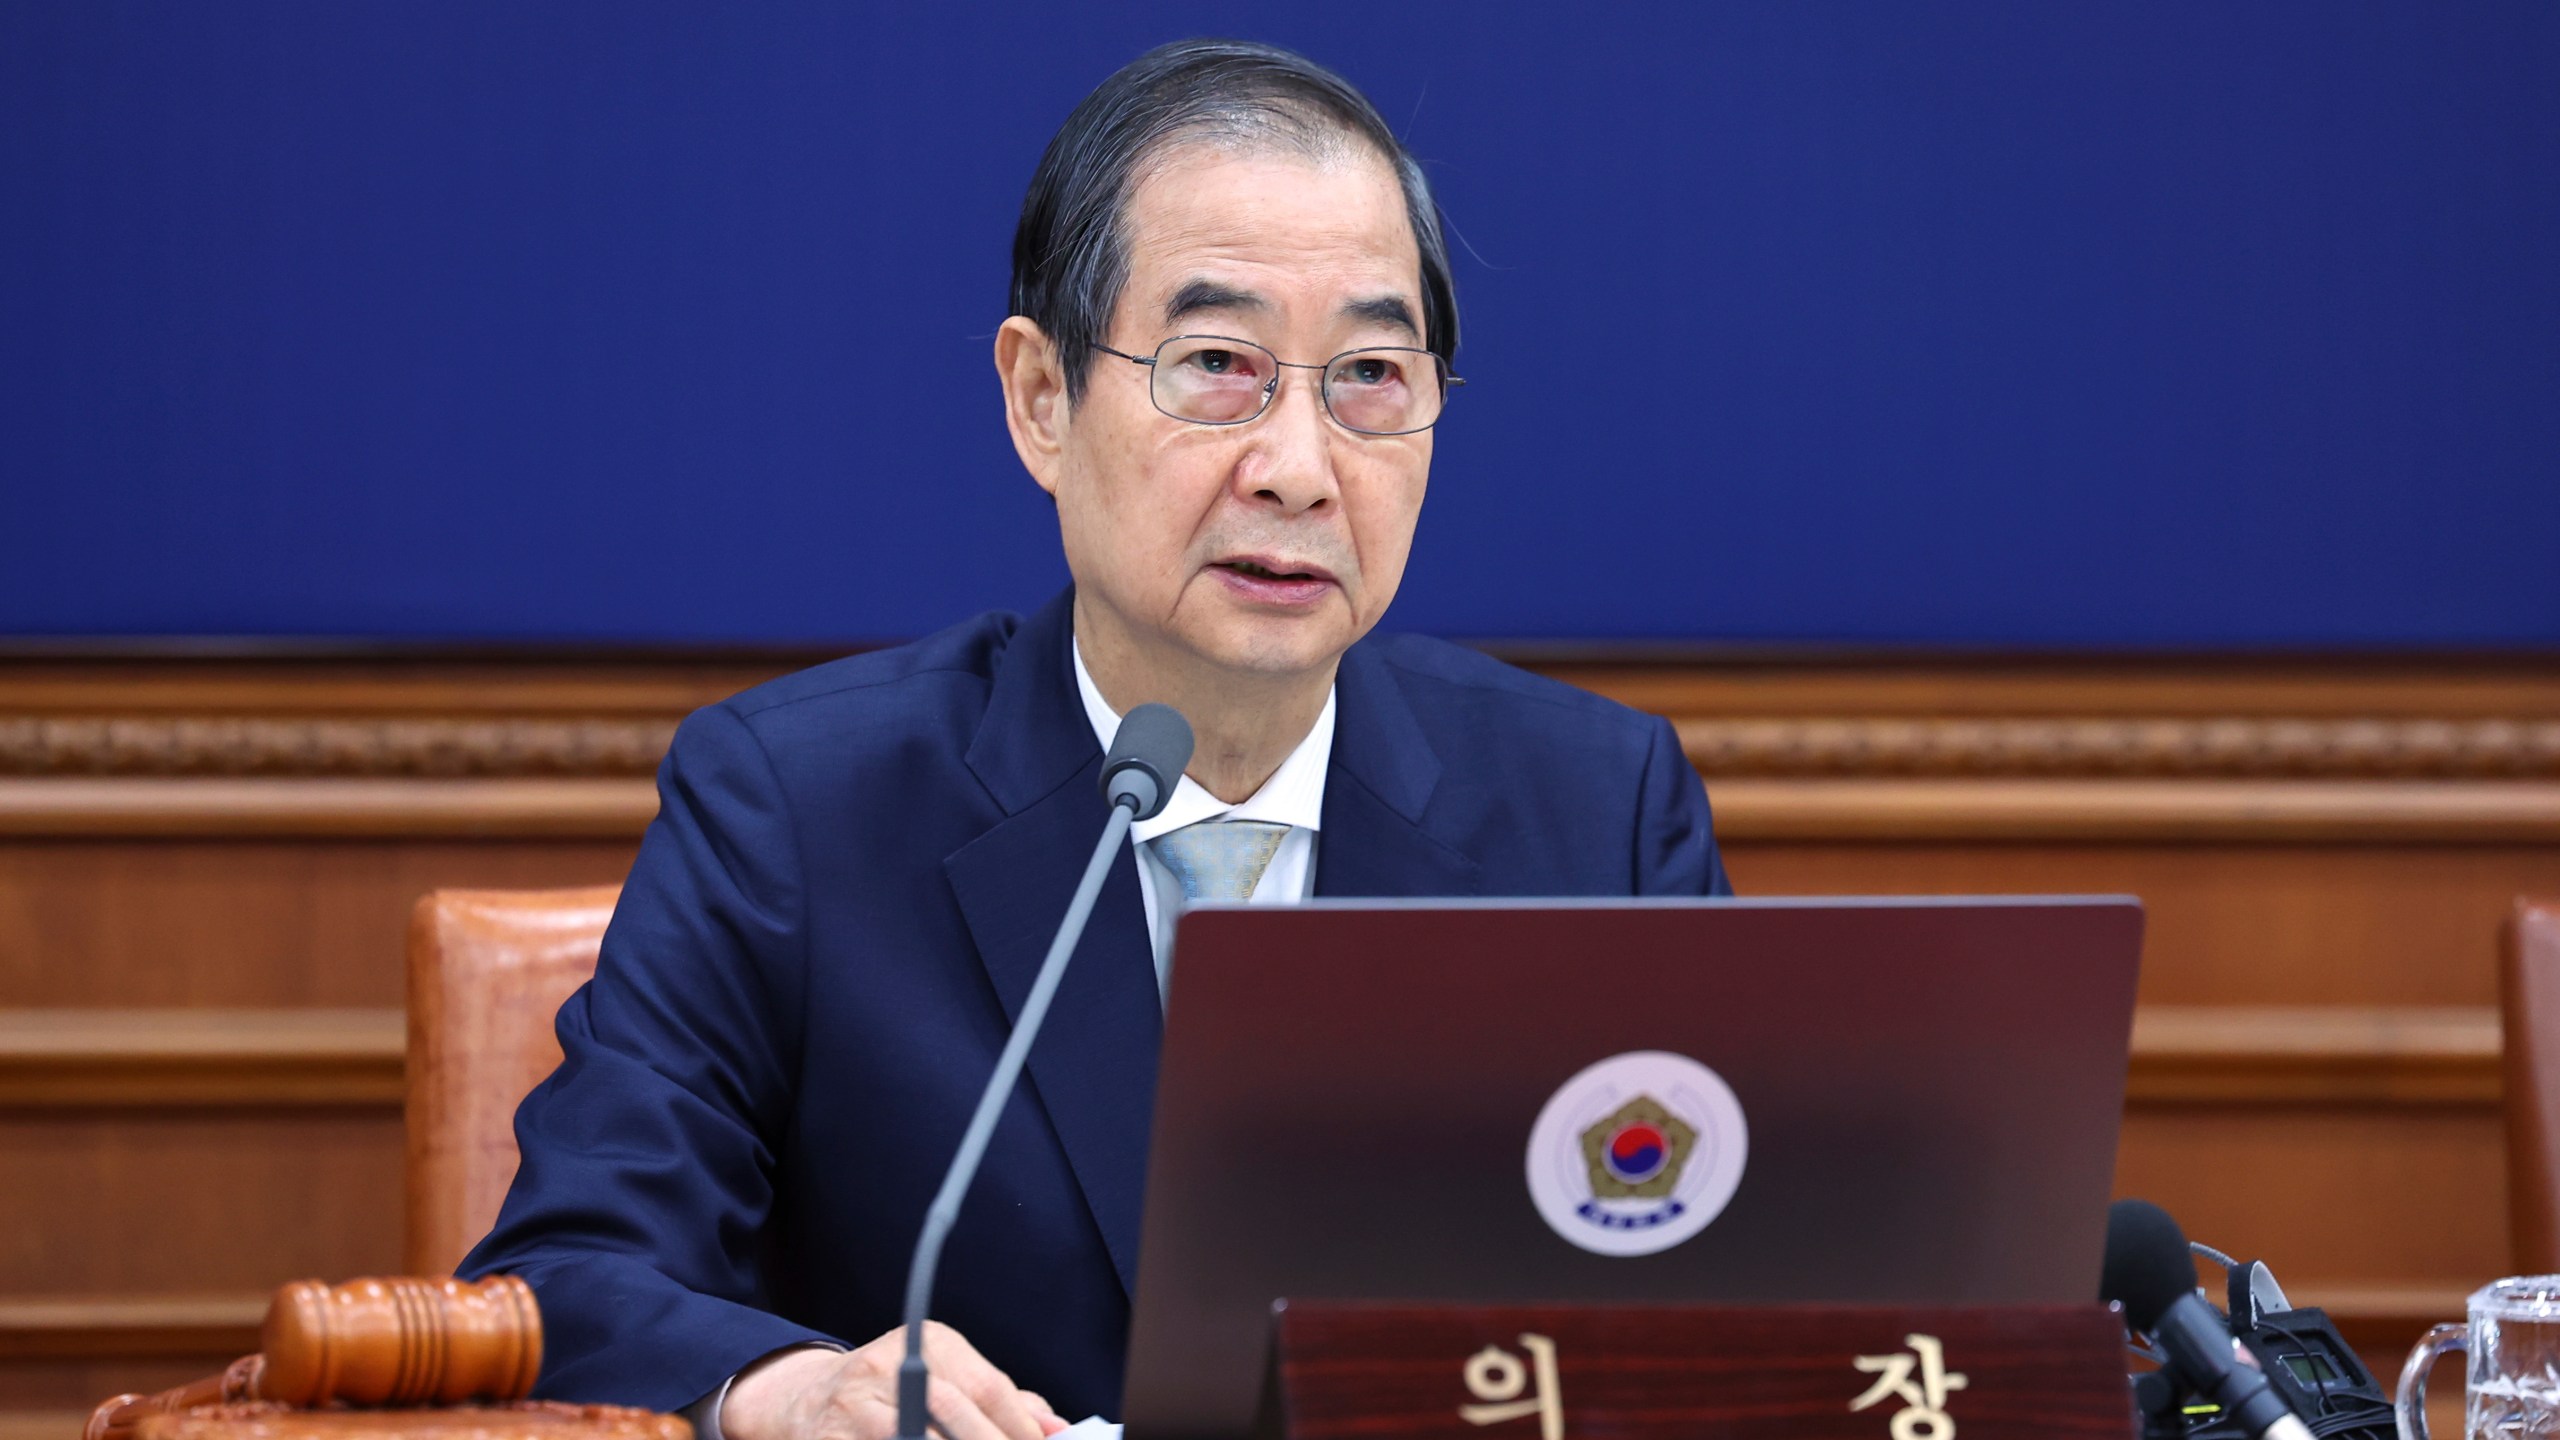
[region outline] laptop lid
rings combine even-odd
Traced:
[[[1179,919],[1136,1282],[1124,1420],[1140,1440],[1243,1434],[1258,1394],[1273,1299],[2075,1302],[2095,1299],[2125,1078],[2142,918],[2138,901],[2121,897],[1568,901],[1320,901],[1286,907],[1200,906]]]

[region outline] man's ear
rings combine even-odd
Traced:
[[[1063,446],[1070,416],[1064,376],[1055,346],[1035,322],[1018,314],[1004,321],[995,339],[994,358],[1004,393],[1006,422],[1018,455],[1035,482],[1054,497],[1058,487]]]

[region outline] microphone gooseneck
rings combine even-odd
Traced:
[[[904,1306],[905,1352],[898,1371],[898,1440],[927,1440],[929,1374],[922,1351],[922,1335],[940,1255],[1002,1111],[1014,1088],[1113,861],[1133,821],[1154,818],[1170,799],[1192,753],[1195,737],[1186,719],[1168,705],[1148,704],[1135,707],[1122,721],[1101,769],[1101,787],[1110,811],[1105,826],[943,1180],[929,1206],[911,1264]]]
[[[2235,1339],[2223,1315],[2195,1293],[2195,1265],[2182,1230],[2166,1212],[2144,1200],[2118,1200],[2110,1209],[2100,1299],[2120,1304],[2133,1328],[2154,1338],[2166,1354],[2169,1377],[2215,1403],[2259,1440],[2311,1440],[2311,1432],[2259,1369],[2235,1358]]]

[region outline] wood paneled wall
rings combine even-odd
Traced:
[[[2122,891],[2145,898],[2151,923],[2118,1187],[2163,1201],[2203,1240],[2271,1259],[2298,1297],[2331,1304],[2365,1344],[2393,1348],[2506,1265],[2493,960],[2499,919],[2518,892],[2560,893],[2560,662],[2341,663],[1658,660],[1607,664],[1553,657],[1535,668],[1673,718],[1708,783],[1737,884],[1751,893]],[[0,660],[0,1432],[41,1424],[114,1390],[171,1384],[248,1348],[265,1291],[285,1279],[385,1271],[398,1259],[401,943],[409,902],[434,885],[543,886],[617,881],[655,804],[649,773],[681,714],[800,661],[801,660],[22,658]]]

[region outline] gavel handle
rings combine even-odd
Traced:
[[[130,1393],[113,1397],[95,1409],[83,1430],[83,1440],[130,1440],[143,1417],[151,1414],[171,1412],[208,1404],[235,1403],[256,1398],[257,1381],[264,1364],[262,1355],[250,1355],[235,1361],[222,1372],[155,1395]]]
[[[208,1404],[266,1400],[303,1408],[341,1402],[363,1405],[457,1404],[473,1400],[514,1401],[529,1393],[540,1367],[541,1324],[531,1289],[516,1276],[500,1275],[476,1283],[401,1278],[357,1280],[333,1287],[307,1280],[286,1285],[276,1293],[265,1320],[261,1353],[238,1360],[221,1374],[153,1396],[121,1395],[97,1407],[84,1430],[84,1440],[129,1440],[144,1416]]]

